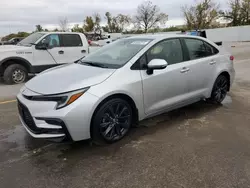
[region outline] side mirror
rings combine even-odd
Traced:
[[[163,59],[154,59],[150,61],[147,66],[147,74],[153,74],[153,70],[158,70],[165,69],[167,67],[168,63]]]

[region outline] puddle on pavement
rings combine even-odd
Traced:
[[[25,130],[21,125],[17,125],[14,129],[12,129],[0,134],[0,153],[2,150],[11,151],[18,151],[31,150],[45,145],[48,144],[48,141],[42,140],[38,140],[31,137]]]

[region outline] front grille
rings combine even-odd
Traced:
[[[31,131],[35,133],[39,133],[40,131],[40,129],[36,126],[32,116],[31,115],[27,107],[22,104],[22,103],[18,101],[18,107],[19,113],[22,119],[26,125]]]
[[[50,124],[59,125],[63,128],[54,129],[48,128],[41,128],[37,127],[32,116],[31,115],[27,107],[24,105],[18,100],[17,99],[18,106],[18,110],[21,117],[24,123],[25,123],[29,130],[35,134],[60,134],[64,133],[66,135],[65,139],[70,140],[72,140],[70,135],[66,127],[66,126],[62,120],[54,118],[41,118],[37,117],[36,119],[43,120],[47,123]]]

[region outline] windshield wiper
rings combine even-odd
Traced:
[[[91,66],[99,67],[104,68],[109,68],[103,64],[94,62],[90,62],[80,61],[83,65],[84,64]]]

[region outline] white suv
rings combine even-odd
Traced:
[[[78,60],[86,55],[89,51],[89,46],[86,38],[84,34],[80,33],[64,32],[38,32],[32,34],[18,43],[17,45],[6,45],[0,46],[0,77],[3,76],[5,83],[9,84],[22,83],[27,79],[28,73],[38,73],[49,68],[63,64],[68,63],[72,63]]]

